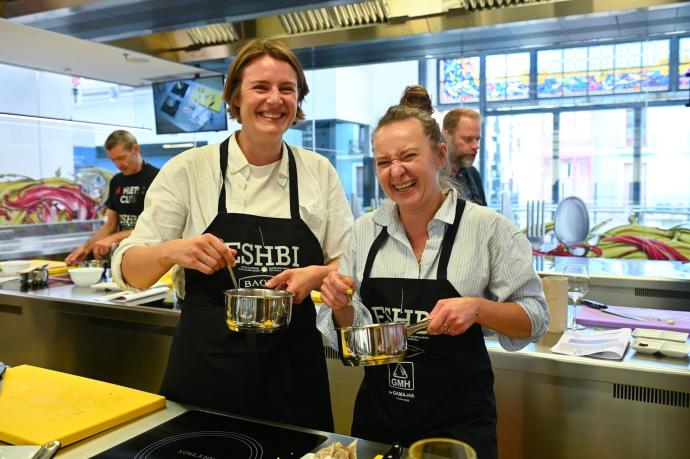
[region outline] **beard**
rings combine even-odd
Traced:
[[[475,160],[476,156],[477,155],[463,155],[465,156],[460,156],[458,159],[460,164],[462,164],[462,167],[468,167],[472,166]]]
[[[466,168],[472,166],[475,160],[475,155],[454,154],[452,157],[452,166],[455,174],[461,169]]]

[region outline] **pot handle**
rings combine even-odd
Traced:
[[[342,363],[346,366],[356,366],[356,363],[345,358],[344,352],[343,350],[345,346],[343,342],[342,329],[336,328],[337,339],[338,345],[338,356]]]
[[[323,304],[321,297],[321,292],[316,290],[312,290],[310,295],[313,302],[316,303]],[[350,296],[350,298],[353,294],[353,292],[351,288],[346,291],[346,295]],[[351,306],[351,301],[350,304]]]
[[[426,330],[429,324],[431,319],[428,317],[413,325],[409,326],[406,327],[406,336],[410,337],[409,336],[418,332]]]

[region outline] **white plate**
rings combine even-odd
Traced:
[[[663,341],[651,339],[641,338],[635,338],[630,346],[639,352],[649,354],[653,354],[660,351]]]
[[[680,332],[674,331],[653,329],[643,328],[636,328],[632,334],[633,337],[642,338],[647,338],[663,340],[668,341],[672,341],[684,343],[688,340],[689,334],[685,332]]]
[[[566,245],[583,242],[586,238],[590,230],[588,212],[585,203],[579,198],[572,196],[564,199],[558,204],[554,219],[554,232],[558,240]]]
[[[657,352],[670,357],[682,358],[687,357],[690,352],[690,344],[642,338],[636,338],[631,345],[637,351],[642,353],[653,354]]]
[[[690,344],[681,343],[665,341],[660,350],[662,354],[673,357],[682,358],[687,357],[690,353]]]

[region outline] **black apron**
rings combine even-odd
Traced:
[[[463,334],[457,336],[417,334],[408,338],[408,352],[404,362],[365,367],[365,376],[356,399],[352,435],[385,443],[399,442],[408,445],[419,439],[433,437],[449,437],[464,441],[474,447],[480,459],[496,458],[496,414],[491,365],[480,325],[475,323]],[[436,279],[370,278],[370,274],[377,252],[389,237],[385,226],[373,243],[366,261],[360,291],[362,302],[369,309],[375,322],[384,321],[386,316],[415,323],[427,316],[438,300],[461,296],[447,279],[447,267],[465,204],[464,200],[458,199],[454,222],[446,230],[442,243]]]
[[[185,294],[179,323],[176,329],[160,394],[174,401],[190,403],[219,410],[326,431],[333,431],[333,426],[327,370],[321,335],[315,325],[316,311],[309,296],[300,305],[294,305],[288,329],[265,334],[230,331],[226,326],[223,290],[233,288],[227,269],[222,269],[209,276],[195,270],[185,269]],[[215,235],[237,250],[235,271],[240,287],[261,288],[268,279],[286,269],[324,264],[322,249],[317,239],[300,217],[296,165],[292,151],[288,146],[289,168],[289,194],[291,218],[274,218],[226,212],[224,179],[218,202],[218,214],[205,232]],[[220,163],[221,177],[225,177],[228,161],[228,138],[221,145]]]

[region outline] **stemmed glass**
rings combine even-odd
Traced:
[[[570,265],[566,265],[563,271],[563,276],[568,279],[568,296],[573,301],[574,309],[571,323],[568,327],[569,330],[581,330],[585,328],[584,326],[576,322],[577,305],[589,290],[590,281],[587,265],[571,264]]]
[[[406,459],[478,459],[475,450],[469,445],[463,442],[449,438],[429,438],[417,441],[410,446],[407,454]]]

